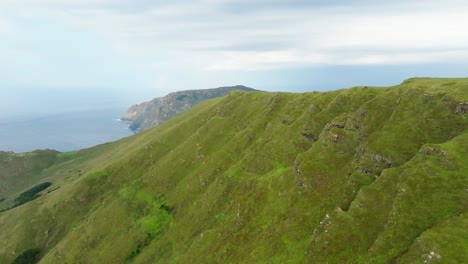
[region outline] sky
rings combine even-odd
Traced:
[[[363,85],[385,86],[397,84],[410,77],[468,77],[468,34],[465,34],[468,23],[468,1],[450,0],[405,1],[357,0],[268,0],[170,0],[0,0],[0,117],[20,113],[60,111],[109,106],[126,106],[179,90],[208,88],[241,84],[262,90],[295,92],[320,91]]]

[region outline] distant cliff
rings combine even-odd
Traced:
[[[223,87],[210,89],[192,90],[182,91],[171,93],[163,97],[155,98],[153,100],[134,105],[129,108],[127,112],[122,118],[122,120],[130,122],[130,129],[136,131],[153,127],[158,125],[166,121],[174,116],[187,110],[193,106],[205,100],[226,95],[233,90],[256,91],[254,89],[239,85],[235,86]]]

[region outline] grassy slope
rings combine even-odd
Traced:
[[[57,156],[59,152],[51,150],[37,150],[37,151],[26,153],[0,152],[0,211],[13,205],[13,199],[16,193],[25,190],[44,178],[47,176],[42,174],[43,169],[48,168],[56,162],[60,162]]]
[[[98,263],[149,263],[231,263],[248,262],[293,263],[304,262],[353,263],[422,262],[426,260],[454,263],[467,261],[466,200],[468,146],[467,115],[455,113],[460,103],[468,102],[468,79],[411,79],[398,86],[389,88],[356,88],[323,93],[290,94],[286,93],[249,93],[235,92],[226,97],[210,100],[158,127],[114,143],[99,146],[73,154],[63,163],[59,163],[46,170],[61,188],[29,203],[0,214],[0,263],[8,263],[27,249],[41,248],[44,263],[78,263],[92,259]],[[73,177],[66,175],[71,172],[81,172]]]

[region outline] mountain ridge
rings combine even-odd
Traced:
[[[158,125],[166,121],[172,117],[187,110],[193,106],[205,100],[226,95],[228,93],[234,90],[252,91],[256,91],[255,89],[240,85],[234,86],[225,86],[217,88],[190,90],[179,91],[167,94],[167,96],[155,98],[149,101],[137,104],[130,107],[121,119],[121,120],[129,122],[129,128],[134,131],[138,131],[142,129],[147,129]]]
[[[392,87],[357,87],[321,93],[317,92],[298,94],[235,91],[226,96],[208,100],[158,126],[119,141],[68,154],[65,160],[46,169],[48,179],[56,189],[34,200],[0,214],[0,263],[8,263],[21,256],[37,252],[41,263],[89,262],[106,263],[151,263],[156,260],[162,263],[407,263],[431,262],[462,263],[467,259],[467,202],[468,116],[460,110],[468,100],[468,79],[425,79],[417,78]]]

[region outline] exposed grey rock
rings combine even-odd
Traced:
[[[313,142],[317,141],[317,139],[313,134],[310,129],[306,128],[305,128],[301,131],[301,135],[308,139],[309,140]]]
[[[300,169],[299,164],[296,160],[294,163],[294,167],[296,176],[296,183],[298,186],[303,188],[306,187],[303,181],[302,174],[302,173]]]
[[[430,155],[441,156],[441,157],[446,156],[446,152],[442,150],[441,150],[439,146],[432,146],[434,147],[428,146],[423,146],[419,151],[419,153],[426,155]]]
[[[459,104],[458,104],[456,108],[456,114],[463,114],[468,113],[468,102],[464,102]]]

